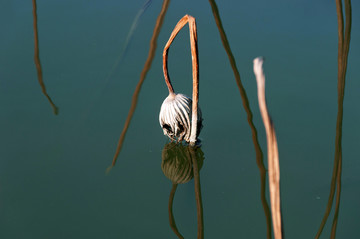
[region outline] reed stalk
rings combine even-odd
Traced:
[[[258,95],[259,106],[265,129],[266,133],[267,142],[268,164],[269,186],[272,217],[274,235],[275,239],[280,239],[283,237],[282,224],[281,208],[280,193],[280,171],[278,149],[276,137],[275,129],[267,108],[265,94],[265,77],[262,66],[263,64],[263,58],[255,58],[254,61],[254,71],[256,78],[257,83]]]
[[[42,92],[47,99],[51,106],[53,110],[53,112],[56,116],[58,113],[58,108],[54,103],[51,98],[48,94],[43,79],[42,69],[40,61],[39,44],[38,32],[37,19],[37,7],[36,0],[32,0],[33,10],[33,19],[34,39],[34,60],[37,71],[38,81],[42,90]]]

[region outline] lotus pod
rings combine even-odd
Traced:
[[[182,94],[175,94],[171,94],[164,100],[160,110],[159,121],[165,135],[166,135],[173,141],[180,141],[184,140],[189,143],[190,139],[191,131],[192,99]],[[199,135],[202,127],[202,120],[201,111],[198,107],[198,117],[196,138]]]

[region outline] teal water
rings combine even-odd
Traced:
[[[162,50],[177,21],[187,13],[197,19],[200,66],[200,104],[204,120],[204,127],[201,133],[203,161],[200,174],[204,238],[267,238],[267,222],[261,199],[261,180],[250,129],[237,85],[208,1],[171,1],[158,38],[154,60],[140,91],[137,106],[116,165],[106,174],[107,168],[111,165],[118,141],[131,105],[131,99],[148,55],[149,44],[162,1],[153,1],[140,18],[125,55],[121,54],[135,16],[146,1],[41,1],[37,0],[37,15],[40,58],[44,82],[48,94],[59,109],[59,114],[55,115],[39,84],[34,57],[33,7],[31,2],[11,1],[0,2],[0,133],[0,238],[177,238],[169,224],[168,204],[172,183],[164,174],[161,166],[163,149],[169,141],[163,134],[158,121],[160,107],[167,94],[162,73]],[[255,78],[252,69],[252,60],[259,55],[266,57],[265,66],[267,103],[276,128],[280,157],[282,213],[286,238],[315,238],[327,206],[334,160],[337,108],[337,22],[335,1],[254,1],[250,2],[218,1],[219,13],[246,92],[266,165],[266,138],[258,107]],[[342,184],[336,238],[356,238],[360,233],[359,222],[360,145],[359,75],[360,34],[359,1],[352,1],[352,27],[346,79],[343,122],[342,149]],[[191,61],[188,31],[186,26],[175,40],[169,52],[169,72],[176,92],[191,95]],[[178,185],[173,204],[173,212],[178,230],[186,238],[196,238],[198,222],[194,179],[187,183]],[[335,209],[335,199],[333,208],[320,238],[329,238]],[[114,67],[122,55],[122,60]]]

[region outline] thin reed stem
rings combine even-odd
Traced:
[[[262,66],[263,62],[262,58],[256,58],[254,61],[254,72],[256,77],[258,92],[258,96],[259,106],[265,129],[266,133],[268,154],[268,164],[269,184],[270,198],[272,217],[274,235],[275,239],[281,239],[283,235],[281,210],[280,191],[280,171],[278,149],[275,130],[270,116],[267,108],[265,96],[265,78]]]
[[[36,67],[37,71],[38,81],[41,87],[43,93],[49,102],[51,106],[53,109],[54,114],[57,115],[58,113],[58,108],[54,103],[49,95],[48,95],[43,79],[42,69],[40,61],[39,46],[38,34],[37,19],[37,7],[36,0],[32,0],[33,8],[33,19],[34,39],[34,60]]]

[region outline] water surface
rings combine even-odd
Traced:
[[[162,73],[162,50],[173,28],[179,19],[187,13],[197,19],[200,66],[200,104],[204,119],[204,127],[201,133],[203,160],[200,175],[205,238],[266,238],[268,226],[261,199],[261,180],[247,115],[226,53],[208,1],[172,1],[169,6],[158,39],[154,59],[140,91],[138,103],[116,164],[107,175],[106,170],[111,164],[131,103],[131,99],[148,55],[150,42],[162,2],[154,0],[141,16],[123,56],[123,49],[134,19],[146,1],[43,1],[37,0],[38,45],[43,79],[48,94],[59,110],[59,115],[55,114],[39,83],[34,57],[33,4],[29,1],[8,1],[0,4],[1,34],[0,43],[0,238],[177,238],[169,224],[168,202],[173,183],[164,175],[161,167],[163,149],[168,142],[157,121],[161,104],[167,95]],[[286,238],[314,238],[320,226],[328,201],[334,158],[337,110],[337,27],[336,6],[334,1],[289,1],[271,2],[261,0],[249,2],[217,1],[222,22],[244,86],[266,165],[266,139],[258,107],[255,79],[252,70],[252,60],[259,55],[265,56],[266,89],[268,106],[276,128],[280,156],[282,211]],[[336,238],[356,238],[360,233],[358,225],[360,193],[360,154],[358,148],[360,143],[359,76],[360,33],[359,2],[353,1],[352,29],[346,81],[343,122],[342,149],[342,185]],[[188,30],[187,26],[177,37],[169,53],[169,71],[176,92],[191,95],[191,63]],[[178,185],[173,203],[173,213],[179,232],[186,238],[197,238],[197,211],[194,179],[187,183]],[[320,238],[330,238],[334,207]]]

